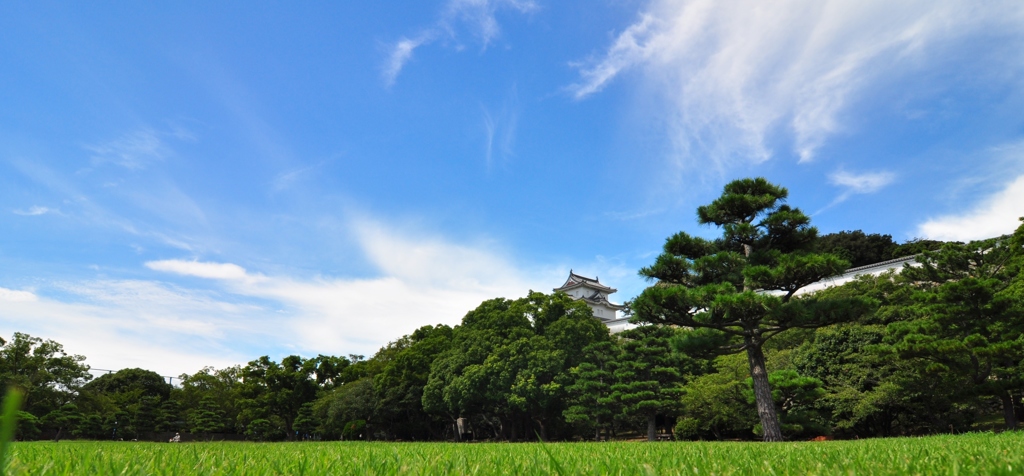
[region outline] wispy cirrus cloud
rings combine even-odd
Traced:
[[[580,80],[567,89],[578,100],[598,93],[627,71],[637,70],[653,94],[665,99],[663,113],[670,125],[668,133],[682,167],[693,166],[696,157],[710,157],[719,170],[738,163],[765,161],[774,155],[772,140],[782,132],[790,138],[800,162],[811,161],[827,139],[844,128],[842,113],[870,85],[883,84],[917,68],[923,68],[959,46],[965,38],[998,34],[1006,41],[1024,43],[1024,2],[995,2],[982,6],[956,1],[857,2],[797,0],[767,3],[754,0],[736,2],[651,0],[633,23],[624,29],[604,52],[591,60],[574,63],[580,70]],[[1024,69],[1024,60],[1010,47],[1001,52],[1006,68]]]
[[[501,108],[494,112],[483,106],[485,141],[485,161],[489,170],[494,167],[495,157],[499,158],[502,162],[514,154],[513,146],[514,146],[519,114],[519,106],[517,89],[514,84]]]
[[[121,136],[116,139],[102,143],[84,146],[92,153],[92,164],[97,165],[110,163],[134,170],[146,168],[153,163],[165,159],[171,152],[162,139],[157,131],[148,128],[144,128]]]
[[[50,213],[60,214],[60,210],[58,209],[42,206],[35,205],[30,207],[27,209],[19,209],[13,210],[13,214],[24,216],[37,216],[44,215]]]
[[[389,52],[382,68],[382,77],[387,87],[392,86],[404,67],[412,58],[416,49],[441,39],[457,41],[462,32],[467,32],[478,40],[483,51],[501,34],[501,29],[496,16],[500,10],[509,10],[521,13],[529,13],[538,9],[538,4],[531,0],[449,0],[442,9],[438,20],[418,34],[410,37],[403,37],[389,46]]]
[[[845,190],[838,200],[841,201],[854,194],[869,194],[874,193],[889,185],[894,181],[896,177],[894,173],[886,171],[880,172],[869,172],[858,174],[853,173],[843,170],[839,170],[829,175],[829,179],[830,183],[844,188]]]
[[[887,171],[866,172],[857,174],[840,169],[830,174],[828,178],[830,183],[843,189],[837,197],[830,203],[814,213],[816,215],[837,205],[845,201],[854,195],[861,194],[872,194],[877,192],[894,182],[897,174]]]
[[[408,38],[404,37],[398,40],[392,47],[389,55],[383,69],[382,74],[386,87],[391,87],[395,82],[399,74],[407,62],[412,59],[415,49],[426,43],[428,43],[436,37],[436,32],[432,31],[427,31],[413,38]]]
[[[537,3],[531,0],[450,0],[446,6],[439,25],[453,37],[458,24],[464,24],[478,39],[486,49],[490,42],[499,36],[501,30],[496,18],[496,13],[501,9],[516,11],[520,13],[527,13],[537,10],[539,7]]]

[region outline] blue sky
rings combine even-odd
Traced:
[[[97,368],[145,367],[170,375],[245,362],[261,355],[365,354],[424,324],[456,323],[483,299],[557,287],[571,268],[617,288],[620,302],[635,296],[645,285],[635,271],[653,260],[666,236],[680,230],[711,237],[716,231],[696,225],[694,208],[713,199],[730,179],[760,175],[790,188],[790,203],[807,211],[823,233],[854,229],[895,236],[967,240],[1009,232],[1024,208],[1024,2],[639,1],[448,0],[444,1],[289,4],[166,2],[86,4],[37,2],[0,5],[0,291],[0,336],[19,331],[56,340]]]

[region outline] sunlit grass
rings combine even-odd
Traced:
[[[173,475],[180,474],[219,475],[390,474],[428,475],[433,474],[608,474],[619,475],[680,474],[1014,474],[1024,473],[1024,433],[983,434],[825,442],[800,442],[775,444],[710,442],[641,443],[637,442],[522,444],[490,443],[459,444],[447,443],[382,443],[368,442],[266,443],[213,442],[203,443],[79,442],[75,441],[15,443],[12,448],[10,474],[52,475],[75,474]]]

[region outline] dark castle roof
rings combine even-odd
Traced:
[[[598,278],[589,278],[576,274],[570,270],[569,276],[566,282],[561,287],[553,289],[555,292],[562,291],[566,291],[577,287],[584,286],[591,288],[597,289],[606,293],[611,294],[617,292],[616,289],[600,284]]]

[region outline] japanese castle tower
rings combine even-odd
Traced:
[[[598,319],[608,327],[612,333],[619,332],[633,326],[628,323],[628,318],[618,316],[617,311],[624,310],[624,306],[612,303],[607,298],[618,290],[601,284],[597,278],[589,278],[575,274],[570,270],[569,277],[561,287],[555,288],[553,292],[563,292],[573,298],[578,300],[582,299],[593,311],[594,317]]]

